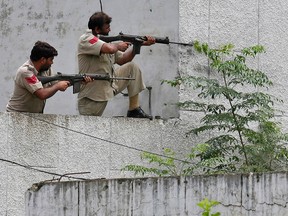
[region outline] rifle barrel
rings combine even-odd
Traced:
[[[125,77],[112,77],[109,79],[122,80],[135,80],[135,78]]]
[[[177,42],[173,42],[169,41],[169,44],[174,44],[186,46],[193,46],[193,43],[185,43]]]

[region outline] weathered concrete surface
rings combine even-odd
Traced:
[[[134,172],[120,171],[127,164],[148,164],[140,159],[140,154],[145,151],[163,154],[163,148],[177,146],[176,151],[179,157],[183,158],[184,156],[197,141],[195,137],[187,139],[185,134],[188,130],[189,124],[182,124],[182,121],[178,119],[173,119],[166,121],[161,119],[157,120],[122,118],[123,117],[116,118],[70,115],[38,114],[12,113],[0,113],[0,132],[1,136],[0,143],[0,160],[1,164],[0,173],[0,215],[11,216],[24,216],[24,196],[25,192],[33,183],[47,180],[58,179],[61,175],[69,173],[90,172],[82,174],[75,174],[71,176],[87,179],[104,178],[120,178],[133,177]],[[68,180],[64,176],[61,180]]]
[[[199,142],[193,138],[193,142],[183,141],[189,124],[198,123],[198,114],[180,110],[180,119],[165,121],[137,121],[120,118],[99,118],[76,116],[51,115],[39,116],[50,123],[41,122],[28,116],[0,113],[1,145],[0,157],[60,174],[71,172],[91,171],[89,175],[80,175],[87,178],[104,178],[130,177],[131,173],[122,173],[119,169],[128,163],[136,164],[140,162],[139,153],[134,147],[158,151],[165,147],[177,147],[176,151],[183,153],[187,147]],[[288,34],[287,30],[288,4],[286,0],[273,1],[263,0],[226,1],[216,0],[201,1],[181,0],[154,0],[104,1],[104,11],[113,14],[112,33],[116,34],[120,31],[132,34],[152,34],[158,36],[168,36],[174,41],[189,42],[195,40],[208,43],[213,46],[230,42],[241,48],[259,43],[266,47],[267,52],[256,60],[257,67],[267,73],[275,84],[270,93],[281,98],[285,103],[278,106],[283,112],[279,117],[286,132],[288,128],[287,109],[287,78],[288,58],[286,50]],[[29,51],[36,40],[46,40],[56,47],[59,53],[54,65],[54,70],[70,73],[76,73],[76,47],[79,36],[86,28],[88,16],[95,11],[100,9],[99,1],[62,1],[46,0],[40,3],[36,0],[25,1],[21,0],[9,1],[1,1],[0,31],[1,35],[0,48],[2,72],[0,99],[0,110],[3,111],[13,88],[13,77],[19,65],[29,57]],[[141,49],[142,56],[135,59],[145,73],[145,79],[153,88],[152,99],[154,115],[168,115],[176,110],[171,106],[163,106],[164,102],[169,105],[178,100],[182,101],[193,98],[197,94],[181,85],[178,94],[177,89],[170,94],[170,89],[165,85],[159,85],[161,78],[173,78],[178,72],[182,75],[207,73],[207,60],[194,52],[191,48],[161,45],[148,49]],[[53,176],[24,168],[9,163],[1,162],[0,174],[0,215],[11,216],[23,216],[24,208],[23,194],[32,183],[54,178]],[[52,98],[48,100],[46,113],[65,114],[77,114],[76,103],[76,95],[72,95],[71,89],[64,93],[58,93]],[[127,98],[119,105],[121,98],[117,99],[117,110],[111,105],[110,110],[113,115],[125,115]],[[93,135],[126,144],[129,148],[98,140]],[[146,111],[148,110],[146,90],[141,100]],[[58,127],[64,126],[87,133],[85,135]],[[167,101],[158,99],[168,95]],[[54,127],[51,123],[60,124]],[[159,87],[159,92],[153,91]],[[86,135],[92,133],[91,137]]]
[[[122,179],[101,179],[89,181],[76,181],[57,183],[48,183],[39,188],[33,187],[26,192],[26,216],[62,216],[66,215],[77,216],[99,215],[104,216],[118,215],[125,216],[149,216],[153,215],[162,216],[177,216],[175,215],[197,216],[201,215],[202,210],[196,205],[202,200],[206,198],[219,201],[220,204],[212,208],[212,212],[220,212],[222,216],[275,216],[287,216],[288,209],[287,205],[288,201],[288,173],[268,173],[264,174],[199,176],[160,178]]]

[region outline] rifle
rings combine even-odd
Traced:
[[[98,35],[99,39],[105,42],[110,43],[108,42],[118,41],[131,42],[133,45],[133,53],[136,54],[140,54],[140,49],[143,42],[147,40],[147,38],[146,36],[142,36],[134,35],[124,34],[121,32],[116,36],[112,36]],[[154,37],[156,43],[165,44],[176,44],[186,46],[193,46],[193,43],[188,43],[174,42],[170,41],[168,37]]]
[[[135,80],[135,78],[123,77],[110,77],[110,75],[108,73],[104,74],[71,74],[73,75],[63,74],[57,71],[57,75],[51,76],[37,76],[38,80],[43,84],[45,84],[54,81],[69,81],[71,86],[72,84],[73,86],[73,94],[78,93],[80,90],[80,86],[81,82],[85,80],[84,78],[88,76],[89,77],[94,80],[105,80],[109,81],[118,80]]]

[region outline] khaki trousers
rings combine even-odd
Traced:
[[[115,77],[128,77],[135,78],[135,80],[117,80],[113,81],[112,86],[114,93],[114,95],[116,95],[123,91],[123,90],[127,88],[128,92],[128,96],[131,97],[136,95],[146,88],[144,82],[143,83],[142,73],[140,69],[135,63],[131,62],[130,62],[118,67],[115,71]],[[103,113],[107,105],[108,101],[94,101],[87,97],[78,100],[78,109],[80,114],[83,115],[88,115],[101,116]]]

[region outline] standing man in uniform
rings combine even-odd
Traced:
[[[37,75],[44,76],[52,76],[51,67],[53,63],[54,57],[58,55],[57,50],[46,42],[37,41],[31,51],[30,59],[26,62],[18,69],[15,80],[14,92],[6,107],[6,112],[24,112],[39,113],[43,113],[44,108],[46,99],[54,95],[58,91],[65,91],[70,85],[69,81],[61,81],[53,83],[48,83],[43,86],[41,82],[37,79]]]
[[[127,113],[127,117],[142,118],[147,118],[152,119],[152,117],[144,112],[141,108],[139,102],[139,93],[146,88],[143,81],[141,71],[135,63],[131,62],[135,55],[132,48],[131,43],[127,42],[110,43],[106,43],[98,38],[98,35],[108,35],[110,31],[110,24],[113,18],[102,12],[95,12],[90,18],[88,24],[88,29],[80,38],[78,46],[78,57],[79,73],[107,73],[113,77],[128,77],[135,78],[135,80],[119,80],[111,82],[105,81],[98,81],[96,80],[82,87],[78,96],[78,105],[79,113],[83,115],[90,115],[101,116],[103,113],[108,102],[111,98],[127,88],[129,99],[129,108]],[[147,36],[147,41],[143,42],[142,46],[149,46],[155,43],[155,39],[153,37]],[[114,68],[114,64],[121,65],[116,69]]]

